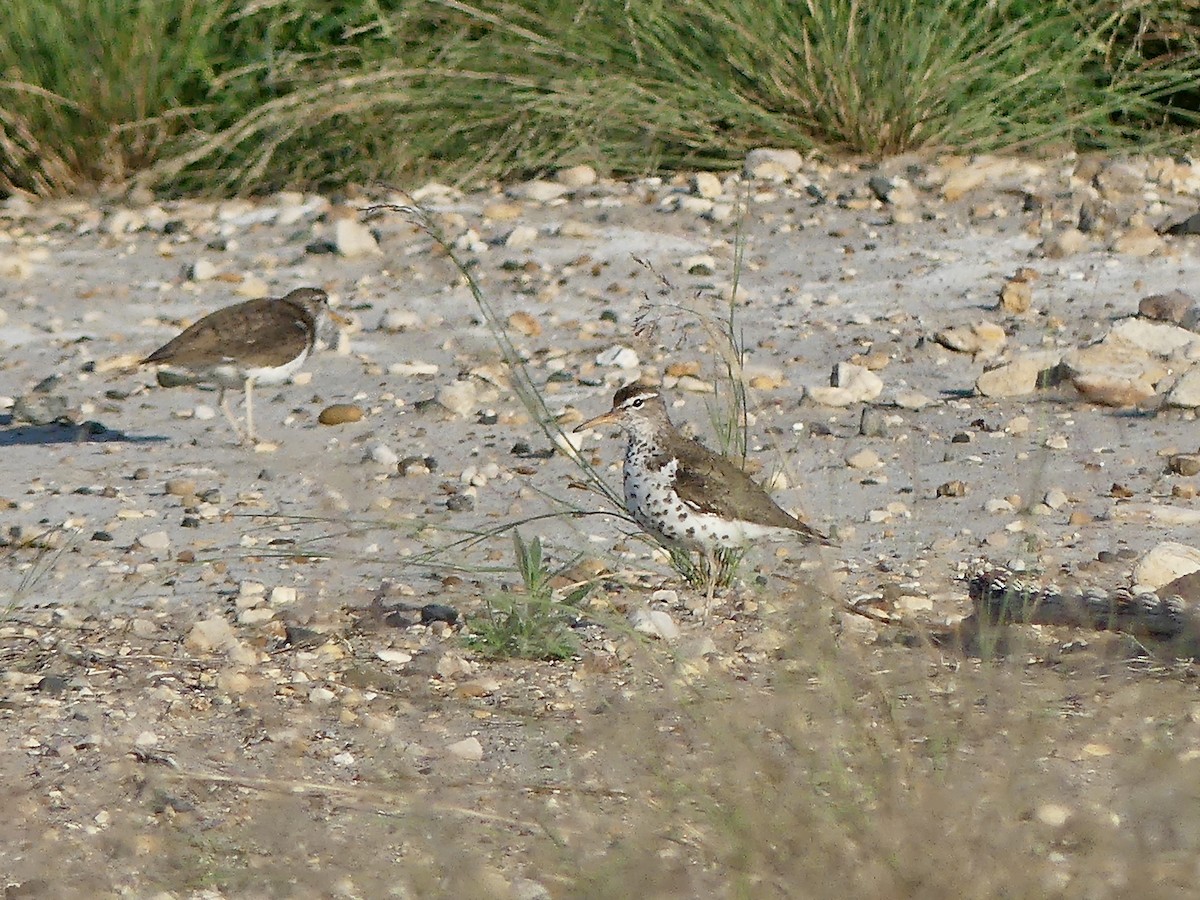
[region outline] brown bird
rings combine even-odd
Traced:
[[[830,544],[829,538],[780,508],[760,485],[751,479],[735,462],[680,434],[671,423],[663,397],[656,387],[633,382],[615,393],[611,410],[574,428],[576,432],[608,424],[619,426],[628,435],[623,472],[625,505],[636,521],[667,547],[703,553],[708,566],[708,599],[710,606],[717,576],[718,551],[742,549],[757,540],[795,539],[803,543]]]
[[[314,349],[328,347],[337,341],[339,325],[349,324],[347,320],[329,309],[327,293],[317,288],[298,288],[281,298],[260,298],[227,306],[201,318],[169,342],[142,360],[142,364],[160,364],[183,370],[189,374],[188,383],[213,383],[219,388],[219,405],[241,442],[254,443],[256,439],[253,422],[252,389],[255,384],[280,384],[300,370]],[[225,391],[244,388],[246,429],[244,434],[227,404]]]

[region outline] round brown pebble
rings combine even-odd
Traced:
[[[165,492],[168,495],[184,497],[189,497],[195,495],[197,491],[197,485],[193,480],[189,479],[178,478],[167,480],[164,486]]]
[[[338,425],[352,423],[362,420],[365,415],[361,407],[353,404],[334,404],[325,408],[319,415],[318,421],[323,425]]]
[[[1169,468],[1171,472],[1185,476],[1193,476],[1200,473],[1200,455],[1188,454],[1179,454],[1170,458],[1169,463]]]

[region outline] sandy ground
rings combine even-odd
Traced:
[[[415,808],[482,833],[457,852],[473,881],[457,895],[598,895],[529,856],[531,786],[565,779],[611,805],[617,789],[579,760],[606,756],[605,738],[584,754],[585,712],[666,680],[681,655],[712,661],[709,677],[769,688],[791,631],[771,610],[802,602],[813,628],[843,627],[865,671],[880,635],[874,623],[837,613],[843,601],[882,592],[922,622],[950,621],[970,609],[956,576],[980,556],[1123,582],[1133,559],[1165,538],[1200,544],[1200,525],[1161,530],[1120,507],[1159,502],[1183,478],[1165,473],[1164,453],[1196,450],[1194,414],[1178,410],[1114,409],[1082,401],[1069,387],[1001,400],[974,395],[975,378],[1016,351],[1088,344],[1146,296],[1197,283],[1196,238],[1171,239],[1150,257],[1112,251],[1101,237],[1060,260],[1037,251],[1044,231],[1079,214],[1073,163],[1014,163],[959,200],[944,199],[929,168],[913,176],[919,194],[904,217],[872,195],[869,168],[808,166],[805,186],[754,182],[747,212],[724,220],[669,199],[695,196],[689,182],[599,183],[547,204],[482,193],[428,197],[487,295],[506,318],[534,381],[566,428],[607,408],[613,389],[638,374],[667,381],[678,419],[712,442],[706,385],[721,381],[710,325],[726,314],[739,236],[745,243],[735,314],[749,356],[751,457],[777,478],[776,499],[839,538],[827,554],[792,547],[756,549],[738,591],[711,624],[661,601],[685,633],[675,650],[637,639],[619,624],[663,587],[688,594],[646,544],[613,516],[538,519],[521,530],[543,538],[554,563],[607,567],[581,657],[565,664],[489,662],[465,648],[455,629],[420,623],[424,604],[446,604],[468,617],[515,577],[510,535],[468,539],[565,508],[607,509],[535,425],[512,392],[492,335],[458,273],[428,237],[396,214],[373,220],[379,250],[355,258],[326,250],[337,220],[361,205],[291,197],[217,204],[189,201],[122,207],[83,202],[9,205],[0,215],[0,347],[0,524],[11,541],[0,569],[3,777],[14,835],[0,844],[10,896],[193,896],[444,896],[456,866],[396,827],[434,834]],[[257,392],[258,451],[235,446],[211,391],[157,388],[154,373],[128,366],[200,315],[264,288],[272,295],[319,284],[355,322],[346,346],[310,360],[311,381]],[[804,387],[826,384],[836,362],[865,361],[884,382],[878,399],[837,409],[804,399]],[[937,331],[987,321],[1004,326],[1009,346],[992,361],[938,345]],[[73,425],[22,423],[10,403],[49,378]],[[1135,192],[1126,206],[1158,223],[1193,213],[1196,196],[1162,191],[1155,201]],[[1023,266],[1036,270],[1032,312],[1011,316],[995,308],[1001,287]],[[582,447],[617,485],[621,442],[596,433]],[[360,406],[362,422],[323,427],[316,416],[334,402]],[[232,625],[228,643],[205,647],[193,626],[217,618]],[[661,896],[732,890],[708,868],[715,881],[682,881]],[[1036,517],[1018,512],[1056,488],[1066,500]],[[1158,684],[1185,708],[1196,700],[1183,681]],[[397,472],[396,458],[432,458],[434,468]],[[896,659],[923,651],[889,647],[895,671],[925,666]],[[1111,773],[1093,778],[1113,801],[1122,781]],[[864,408],[885,433],[859,434]],[[612,365],[619,347],[637,354],[634,366]],[[938,496],[939,485],[963,482],[963,496]],[[1076,797],[1080,780],[1065,774],[1063,796]],[[1030,212],[1027,193],[1053,198]],[[556,815],[538,794],[538,820]]]

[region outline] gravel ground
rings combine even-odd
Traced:
[[[771,688],[799,605],[812,628],[841,630],[851,665],[921,671],[925,652],[899,646],[893,620],[940,628],[970,611],[958,577],[978,557],[1092,583],[1126,583],[1137,559],[1168,538],[1185,568],[1200,540],[1191,456],[1197,449],[1189,371],[1200,350],[1186,290],[1200,273],[1194,237],[1156,232],[1196,212],[1200,167],[1173,160],[898,159],[880,167],[753,153],[742,176],[609,182],[577,168],[552,179],[467,195],[433,184],[418,192],[505,321],[551,411],[565,429],[607,408],[614,388],[640,375],[663,383],[677,403],[672,414],[710,442],[713,388],[722,386],[720,332],[731,298],[746,351],[751,456],[781,502],[839,540],[828,552],[785,546],[752,552],[743,582],[708,624],[688,613],[691,596],[657,554],[616,516],[536,518],[564,509],[608,510],[520,405],[488,325],[448,257],[399,214],[362,221],[361,202],[288,194],[253,201],[108,203],[9,199],[0,210],[0,554],[3,780],[19,834],[0,847],[11,896],[436,896],[457,866],[396,828],[430,814],[474,835],[460,858],[473,881],[458,896],[568,896],[587,892],[530,852],[532,822],[557,815],[544,796],[564,777],[605,810],[626,796],[584,761],[608,746],[580,746],[588,711],[676,679]],[[245,297],[273,295],[319,285],[354,323],[337,349],[312,358],[297,383],[255,392],[259,448],[236,447],[211,391],[161,388],[135,363],[200,315]],[[568,581],[607,572],[593,596],[581,656],[565,663],[489,662],[464,646],[460,630],[491,596],[518,583],[506,524],[526,519]],[[671,642],[644,641],[622,624],[645,607],[665,611],[681,634]],[[617,484],[621,442],[595,433],[580,450]],[[317,416],[335,403],[357,406],[359,421],[321,425]],[[698,896],[729,887],[716,876],[661,895]],[[1168,678],[1171,702],[1195,706],[1189,687]],[[864,597],[884,623],[841,611]],[[1095,784],[1120,796],[1113,773]]]

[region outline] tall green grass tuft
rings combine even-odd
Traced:
[[[1107,1],[941,0],[924,4],[892,0],[759,0],[751,14],[740,0],[582,5],[564,0],[424,0],[328,4],[315,0],[267,0],[249,5],[226,0],[11,0],[0,39],[0,187],[50,194],[130,181],[165,192],[229,193],[436,178],[471,183],[587,161],[619,174],[678,167],[731,167],[752,147],[767,144],[881,155],[923,148],[954,148],[965,151],[1075,146],[1103,148],[1182,144],[1188,136],[1170,127],[1196,122],[1200,15],[1170,0],[1115,5]]]

